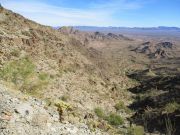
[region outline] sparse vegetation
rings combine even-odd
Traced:
[[[44,73],[40,73],[38,76],[38,78],[42,81],[46,81],[49,76],[48,74]]]
[[[63,66],[59,67],[58,76],[58,77],[62,77],[63,75],[63,74],[67,73],[71,73],[69,72],[73,73],[77,72],[75,71],[77,70],[75,65],[70,64],[70,65]]]
[[[151,89],[148,91],[144,93],[141,93],[137,94],[136,98],[138,101],[142,101],[149,97],[157,96],[161,94],[162,93],[158,92],[157,88],[155,89]]]
[[[167,117],[165,119],[166,133],[166,135],[174,135],[174,134],[176,130],[174,123],[173,124],[169,117],[167,114]]]
[[[180,104],[179,104],[175,102],[171,102],[173,103],[168,103],[165,107],[164,109],[166,113],[172,113],[177,110],[179,109],[180,111]]]
[[[133,127],[129,127],[127,131],[127,135],[144,135],[145,131],[144,133],[144,128],[141,126],[135,126]]]
[[[82,129],[84,134],[90,134],[87,128],[78,128],[82,125],[84,127],[89,126],[94,132],[98,128],[111,135],[116,134],[143,135],[144,131],[149,133],[158,132],[159,134],[176,135],[180,134],[178,117],[180,109],[180,84],[180,56],[179,43],[178,39],[172,38],[170,33],[161,35],[159,32],[156,37],[155,32],[142,32],[136,36],[136,27],[134,32],[128,34],[133,40],[118,33],[108,33],[111,31],[95,32],[85,32],[72,27],[64,27],[56,29],[35,23],[26,19],[3,8],[2,13],[0,13],[0,20],[4,21],[0,25],[0,41],[1,45],[0,56],[0,78],[2,83],[2,88],[0,88],[0,92],[3,104],[0,103],[4,108],[0,109],[3,121],[6,125],[6,118],[11,119],[11,115],[6,115],[10,112],[15,112],[17,116],[27,114],[27,118],[32,116],[38,123],[24,123],[24,118],[18,117],[17,121],[21,123],[23,133],[29,133],[25,131],[27,127],[37,126],[45,129],[47,125],[49,129],[53,128],[53,133],[57,135],[62,128],[64,135],[68,129],[74,132],[77,128],[77,135]],[[28,105],[22,106],[23,110],[18,111],[17,100],[21,108],[21,100],[29,102]],[[8,89],[20,90],[25,93],[14,91],[5,92],[8,85]],[[16,121],[12,121],[14,126],[8,130],[12,130],[16,129]],[[92,113],[92,109],[97,103],[102,107],[94,108],[94,113]],[[57,114],[59,114],[59,120],[66,124],[57,123]],[[36,119],[32,113],[36,113],[39,113]],[[40,98],[36,97],[43,93],[43,97],[39,99]],[[37,134],[41,128],[35,128]],[[7,103],[8,111],[3,105]],[[37,98],[31,98],[32,94]],[[129,108],[135,111],[133,114]],[[112,31],[117,31],[113,27]],[[148,31],[153,31],[153,29],[148,29]],[[10,95],[14,99],[9,99]],[[39,110],[39,105],[43,110]],[[32,107],[33,112],[29,111]],[[7,93],[9,96],[3,96]],[[42,134],[46,134],[43,130]],[[144,31],[144,28],[139,31]],[[28,57],[22,58],[26,55]],[[170,42],[164,40],[169,40]],[[50,85],[46,87],[51,82]]]
[[[94,111],[96,115],[100,118],[104,118],[105,116],[104,111],[99,107],[97,108],[95,108]]]
[[[99,118],[101,118],[105,120],[111,125],[115,126],[122,125],[124,122],[121,116],[117,115],[116,113],[112,113],[108,114],[108,115],[104,113],[104,111],[100,108],[95,108],[95,110],[94,110],[96,114]]]
[[[59,121],[62,122],[64,118],[63,119],[64,112],[72,111],[72,106],[69,104],[63,101],[59,100],[60,101],[55,101],[54,105],[57,107],[57,110],[59,114]]]
[[[118,115],[114,113],[109,114],[111,115],[106,116],[106,118],[105,118],[108,122],[110,124],[114,126],[122,125],[124,122],[121,116]]]
[[[49,80],[49,76],[45,73],[40,73],[38,74],[35,70],[35,66],[30,59],[26,57],[27,58],[24,58],[6,63],[0,71],[0,77],[4,80],[8,82],[10,82],[14,84],[18,89],[24,92],[30,93],[31,94],[35,94],[40,90],[44,87],[43,86],[47,85]]]
[[[114,106],[117,111],[122,110],[123,110],[127,113],[130,113],[132,111],[130,109],[125,106],[124,102],[120,101]]]
[[[125,105],[124,106],[124,102],[120,101],[114,106],[116,110],[119,110],[124,109]]]
[[[14,49],[11,53],[12,56],[19,57],[20,55],[20,51],[16,49]]]
[[[16,84],[17,84],[20,79],[21,81],[25,80],[32,75],[35,69],[35,67],[31,61],[27,58],[23,58],[25,59],[21,59],[16,61],[7,62],[9,63],[5,64],[1,70],[1,74],[0,72],[1,78],[2,78],[7,81],[10,81]]]
[[[63,111],[68,110],[72,110],[72,106],[68,103],[61,100],[57,100],[59,101],[54,101],[54,105],[57,107],[62,109]]]

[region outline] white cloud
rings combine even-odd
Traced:
[[[113,18],[112,15],[117,12],[115,11],[124,10],[130,10],[139,8],[140,5],[138,3],[134,2],[129,3],[127,0],[110,0],[109,2],[101,3],[98,4],[92,3],[88,9],[84,9],[66,8],[47,4],[43,2],[39,2],[34,0],[29,1],[19,0],[2,0],[2,5],[7,8],[12,10],[23,15],[24,16],[37,22],[46,25],[54,26],[73,25],[81,25],[106,26],[117,25],[120,21]]]

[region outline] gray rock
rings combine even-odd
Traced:
[[[59,122],[59,118],[58,114],[54,108],[49,107],[45,109],[44,108],[45,103],[41,100],[30,97],[24,101],[21,100],[24,95],[20,93],[16,94],[9,91],[4,87],[0,84],[0,135],[107,135],[107,133],[102,133],[102,132],[98,130],[94,132],[90,132],[92,131],[88,128],[88,126],[83,123],[77,124],[73,124],[66,122],[64,122],[64,124]]]

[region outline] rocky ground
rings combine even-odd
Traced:
[[[23,94],[13,90],[8,90],[2,85],[0,85],[0,135],[76,135],[74,134],[83,135],[104,135],[107,133],[103,133],[97,130],[95,131],[91,131],[88,127],[88,126],[82,123],[76,124],[72,124],[68,122],[61,123],[59,120],[59,115],[56,109],[57,108],[48,107],[44,101],[28,96],[23,95]]]

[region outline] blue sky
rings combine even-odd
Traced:
[[[145,27],[168,26],[173,26],[180,27],[180,0],[0,0],[1,4],[5,7],[14,11],[30,19],[45,25],[56,26],[75,26],[79,25],[84,26],[116,26],[139,27]]]

